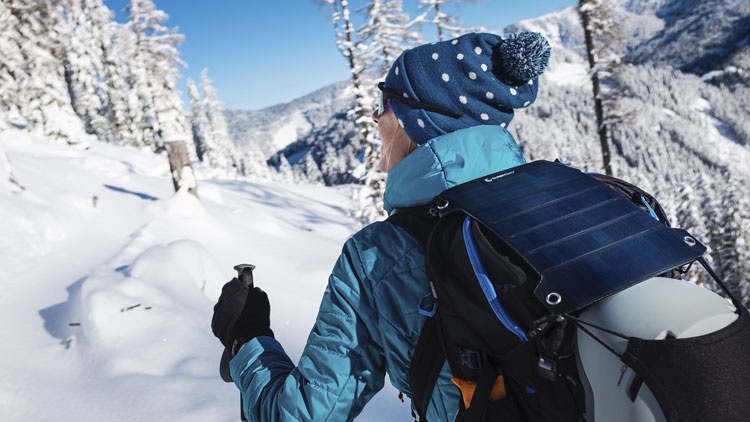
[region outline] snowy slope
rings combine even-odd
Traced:
[[[249,142],[255,144],[266,156],[270,156],[314,130],[324,126],[330,121],[331,116],[342,110],[350,110],[353,100],[353,96],[350,91],[348,81],[342,81],[319,89],[298,99],[259,110],[225,110],[229,133],[237,145],[241,146]]]
[[[3,421],[233,421],[239,418],[239,397],[234,385],[222,382],[217,373],[221,347],[210,331],[211,311],[223,283],[233,276],[232,265],[244,262],[256,264],[256,283],[270,293],[273,329],[293,359],[298,359],[317,310],[329,272],[346,238],[357,228],[344,207],[349,201],[348,189],[251,183],[240,180],[199,180],[200,202],[188,194],[174,194],[165,156],[93,142],[88,149],[56,144],[14,130],[0,131],[0,156],[6,156],[9,169],[25,190],[6,184],[0,186],[0,314],[5,339],[0,347],[0,407]],[[397,392],[389,385],[367,408],[360,420],[408,420],[409,408],[397,399]]]

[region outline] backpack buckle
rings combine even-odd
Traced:
[[[481,369],[485,367],[487,362],[485,354],[477,351],[467,349],[459,348],[460,357],[460,361],[462,365],[467,367],[471,369]]]
[[[557,360],[549,358],[543,356],[539,356],[538,362],[537,366],[539,375],[543,378],[553,382],[558,380],[558,370]]]

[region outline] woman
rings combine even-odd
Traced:
[[[411,398],[408,376],[410,360],[425,318],[417,310],[419,299],[430,293],[422,251],[416,240],[400,228],[386,221],[370,224],[349,239],[333,269],[316,320],[297,367],[289,358],[270,330],[268,298],[257,288],[248,291],[235,279],[226,284],[215,308],[212,329],[226,347],[222,365],[242,392],[245,416],[256,421],[296,420],[353,420],[367,403],[383,386],[386,372],[394,386]],[[524,33],[505,39],[493,34],[473,33],[445,42],[423,45],[403,52],[391,68],[381,88],[380,108],[372,114],[382,140],[381,170],[388,173],[383,205],[390,214],[401,208],[426,204],[445,189],[525,162],[517,144],[505,128],[513,116],[513,109],[529,106],[536,98],[539,77],[549,61],[549,44],[540,34]],[[461,392],[451,381],[450,371],[446,364],[437,383],[426,416],[431,421],[455,419]]]

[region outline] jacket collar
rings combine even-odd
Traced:
[[[502,170],[524,164],[525,160],[517,144],[511,135],[503,127],[486,125],[467,128],[434,138],[419,147],[400,162],[390,171],[387,178],[384,196],[384,208],[390,214],[401,208],[426,204],[443,191],[459,184]]]

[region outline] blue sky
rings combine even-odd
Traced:
[[[317,89],[349,77],[347,65],[336,47],[329,6],[309,0],[153,0],[157,7],[170,15],[165,25],[178,28],[185,39],[180,47],[181,57],[188,67],[181,71],[184,76],[179,88],[184,91],[185,77],[199,82],[201,70],[206,67],[221,100],[227,109],[257,109],[296,99]],[[479,2],[462,2],[456,5],[461,24],[465,26],[481,26],[490,29],[499,29],[519,20],[541,16],[577,4],[572,0],[486,0]],[[109,9],[119,13],[129,4],[129,0],[103,0]],[[405,0],[407,4],[416,2]]]

